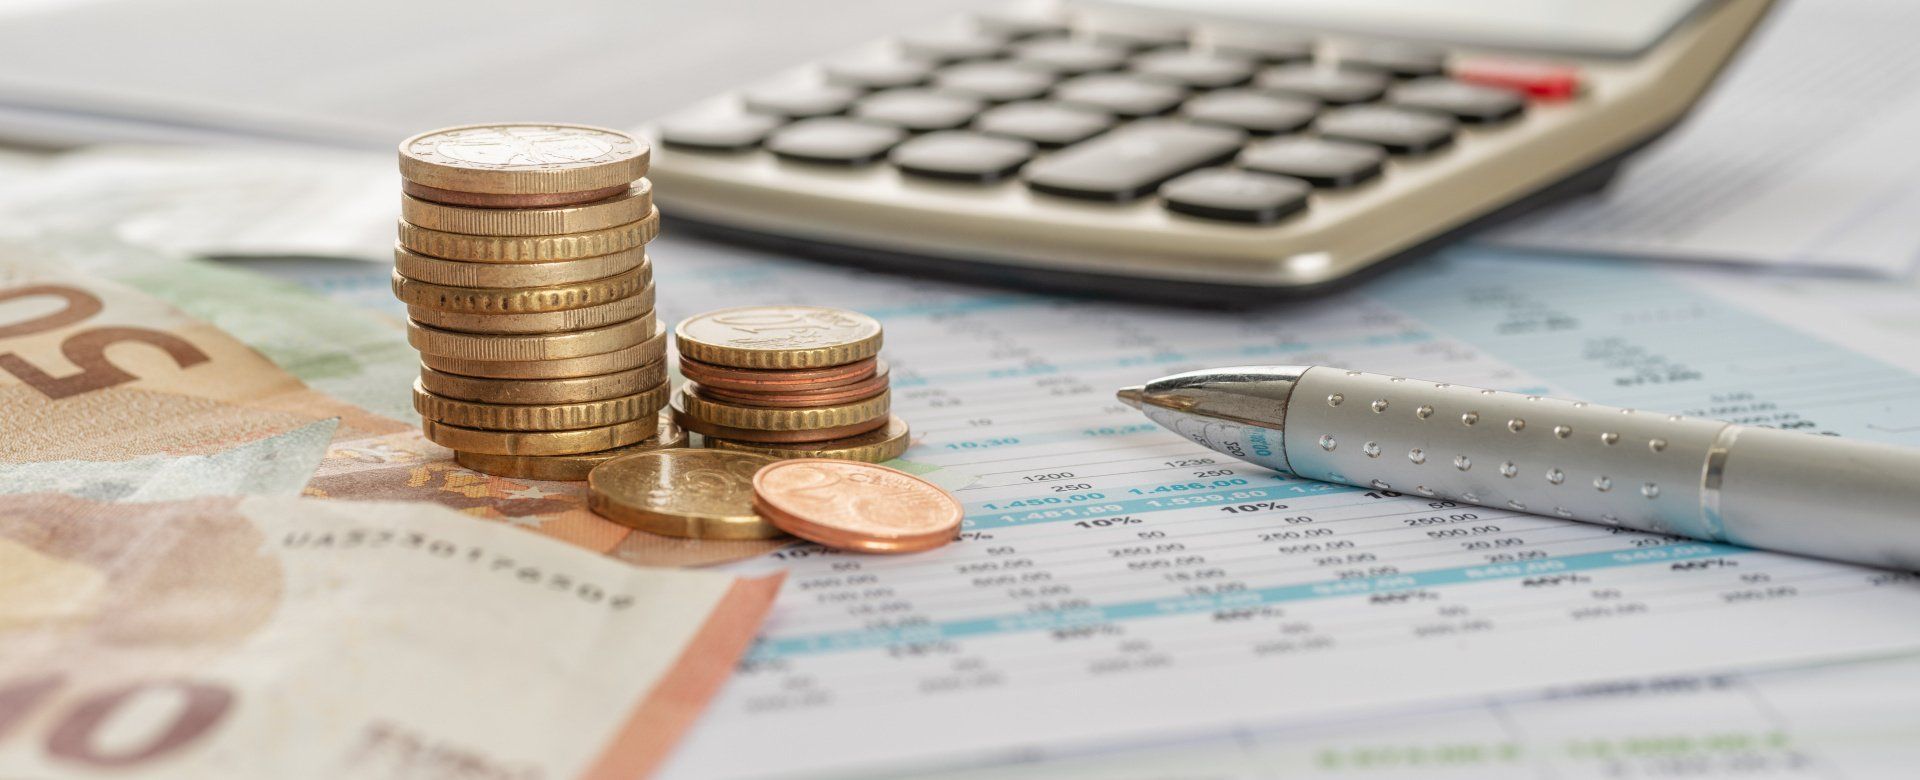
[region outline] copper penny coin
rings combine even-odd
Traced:
[[[881,362],[875,357],[842,365],[823,368],[774,370],[744,369],[714,365],[682,357],[680,370],[686,378],[708,388],[741,392],[768,392],[801,389],[820,389],[845,385],[861,381],[873,376],[879,368]]]
[[[621,195],[631,185],[623,184],[587,191],[567,193],[511,194],[470,193],[438,188],[403,180],[402,192],[416,198],[445,204],[485,208],[533,208],[584,204]]]
[[[949,493],[924,479],[884,466],[849,460],[785,460],[761,468],[752,479],[755,509],[782,531],[836,549],[883,553],[899,553],[929,550],[950,543],[961,526],[964,512],[960,503]]]
[[[693,392],[697,395],[718,402],[760,407],[797,408],[833,406],[851,403],[874,396],[888,389],[888,378],[884,364],[873,377],[851,384],[820,389],[759,392],[746,392],[732,391],[695,384]]]

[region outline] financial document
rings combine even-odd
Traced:
[[[898,411],[918,437],[903,465],[952,489],[969,510],[962,542],[938,552],[890,559],[795,546],[757,565],[789,571],[789,580],[756,648],[668,767],[668,777],[877,774],[1006,763],[1240,734],[1290,735],[1310,723],[1481,703],[1494,694],[1526,698],[1552,686],[1784,667],[1920,650],[1920,595],[1914,576],[1283,477],[1190,445],[1113,400],[1114,387],[1189,368],[1251,363],[1327,364],[1890,442],[1920,445],[1920,375],[1766,312],[1789,293],[1743,299],[1707,291],[1727,276],[1612,262],[1556,261],[1504,250],[1458,249],[1344,294],[1253,313],[1162,309],[1050,299],[801,265],[702,243],[663,238],[655,251],[662,315],[669,320],[726,304],[779,301],[855,307],[885,322]],[[356,265],[282,268],[283,274],[348,303],[390,308],[384,277]],[[1880,688],[1916,690],[1920,676],[1912,664],[1881,673]]]

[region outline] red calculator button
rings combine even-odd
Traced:
[[[1542,100],[1566,100],[1574,97],[1579,93],[1581,81],[1579,69],[1573,66],[1545,62],[1511,59],[1473,58],[1457,60],[1451,68],[1452,74],[1459,81],[1518,90],[1535,99]]]

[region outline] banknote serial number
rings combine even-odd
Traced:
[[[584,603],[619,610],[630,608],[636,604],[636,597],[533,563],[518,560],[509,555],[492,552],[486,548],[433,537],[421,532],[368,529],[349,529],[340,531],[289,531],[283,539],[282,547],[292,550],[361,550],[394,549],[413,551],[433,559],[462,563],[483,569],[488,575],[509,578],[527,586],[570,596]]]

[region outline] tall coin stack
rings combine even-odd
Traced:
[[[674,418],[683,428],[704,435],[707,447],[764,454],[780,458],[832,458],[876,462],[897,458],[909,445],[909,426],[891,413],[887,365],[877,357],[883,336],[879,322],[865,315],[847,310],[805,306],[759,306],[718,310],[691,317],[678,324],[675,332],[682,374],[690,381],[674,397]]]
[[[422,354],[423,369],[413,392],[427,438],[455,451],[460,465],[489,473],[539,479],[583,479],[593,465],[625,452],[684,444],[684,435],[660,414],[669,394],[664,364],[665,332],[654,313],[655,293],[646,245],[658,232],[659,219],[646,178],[649,147],[622,132],[577,125],[493,124],[455,127],[414,136],[399,145],[399,165],[404,184],[392,287],[409,312],[409,340]]]

